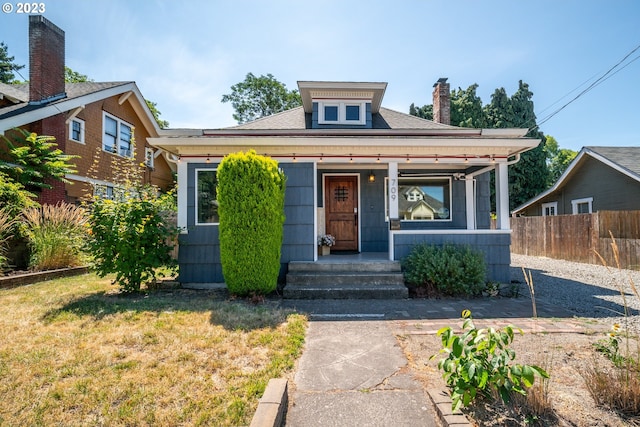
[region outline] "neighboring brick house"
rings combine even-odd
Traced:
[[[54,136],[59,148],[67,154],[80,156],[73,160],[78,172],[67,177],[73,184],[51,182],[52,188],[43,190],[39,195],[40,203],[55,203],[61,201],[76,202],[89,191],[96,189],[108,195],[118,186],[114,183],[123,159],[135,159],[135,164],[146,164],[143,171],[143,180],[166,190],[173,185],[173,164],[158,150],[148,145],[147,138],[158,136],[160,129],[138,88],[134,82],[102,82],[64,83],[65,52],[65,33],[44,17],[35,15],[29,17],[29,53],[30,67],[28,84],[10,85],[0,83],[0,132],[10,139],[17,134],[14,128],[19,128],[42,135]],[[135,136],[135,147],[132,141]]]
[[[609,211],[640,210],[640,147],[596,147],[592,146],[583,148],[554,185],[549,189],[513,210],[513,215],[524,216],[548,216],[574,214],[591,213],[605,210]]]

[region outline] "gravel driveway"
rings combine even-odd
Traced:
[[[572,311],[579,317],[595,318],[600,322],[620,323],[624,327],[624,314],[626,305],[628,312],[628,327],[633,331],[640,332],[640,271],[611,269],[600,265],[594,265],[547,258],[511,254],[512,281],[521,282],[521,295],[528,295],[529,291],[525,284],[521,266],[531,272],[536,300],[542,300],[562,306]]]

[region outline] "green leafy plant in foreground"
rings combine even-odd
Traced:
[[[492,391],[499,394],[504,403],[508,403],[513,392],[526,395],[527,389],[533,385],[536,375],[545,378],[549,378],[547,372],[538,366],[530,365],[510,364],[515,358],[515,351],[509,347],[514,337],[514,327],[508,326],[502,329],[488,328],[479,329],[475,327],[470,311],[465,309],[462,313],[463,323],[462,334],[458,335],[449,327],[445,327],[439,330],[437,334],[441,337],[443,347],[439,352],[446,353],[447,357],[439,361],[438,368],[444,372],[443,376],[451,392],[452,404],[452,410],[457,410],[462,406],[468,406],[479,394],[490,399]]]

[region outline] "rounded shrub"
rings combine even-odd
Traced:
[[[268,157],[258,155],[253,149],[245,153],[241,152],[230,154],[223,159],[217,170],[217,196],[218,200],[220,252],[223,274],[230,293],[241,296],[268,294],[276,289],[280,267],[281,247],[283,238],[284,212],[284,201],[286,177],[276,161]]]
[[[450,245],[438,246],[423,244],[415,245],[410,253],[402,262],[405,281],[410,288],[421,289],[427,293],[450,296],[472,296],[481,293],[485,286],[486,274],[486,267],[482,252],[472,250],[469,246],[462,246]]]

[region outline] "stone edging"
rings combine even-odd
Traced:
[[[85,266],[77,267],[35,272],[20,274],[4,277],[0,277],[0,289],[5,288],[9,288],[32,284],[42,281],[49,280],[56,278],[78,275],[86,273],[89,271],[89,267]]]
[[[258,407],[251,421],[250,427],[280,427],[284,424],[285,415],[288,405],[288,384],[286,379],[270,379],[263,395],[259,402]],[[440,420],[445,427],[472,427],[465,415],[459,411],[454,412],[451,410],[452,402],[447,391],[443,389],[427,389],[427,393]]]

